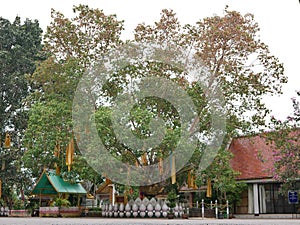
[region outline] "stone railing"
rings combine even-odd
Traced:
[[[9,214],[9,209],[4,207],[1,207],[0,210],[0,217],[5,216],[6,218]]]
[[[170,209],[167,205],[165,201],[161,200],[157,200],[153,198],[149,200],[146,198],[142,199],[138,198],[135,201],[131,200],[125,205],[123,203],[114,205],[110,204],[102,204],[102,217],[106,217],[125,218],[123,217],[132,218],[137,218],[135,217],[144,218],[159,218],[164,217],[166,218]],[[175,218],[182,217],[183,211],[184,213],[184,208],[180,202],[173,210]]]

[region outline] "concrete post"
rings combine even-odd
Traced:
[[[204,219],[204,199],[202,199],[202,219]]]
[[[229,219],[229,203],[227,199],[226,204],[226,208],[227,206],[226,212],[227,210],[226,214],[227,212],[227,219]]]
[[[215,200],[215,211],[216,219],[218,219],[218,209],[217,200]]]
[[[258,188],[258,184],[253,184],[253,193],[254,209],[254,215],[258,216],[259,214],[259,195]]]

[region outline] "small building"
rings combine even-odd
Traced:
[[[31,195],[37,196],[39,198],[40,206],[49,206],[51,202],[54,198],[59,197],[69,199],[70,202],[74,204],[76,203],[78,207],[80,204],[80,197],[87,194],[86,190],[84,189],[80,183],[70,183],[64,180],[61,176],[56,174],[57,173],[53,170],[49,170],[49,171],[44,170],[37,182],[31,193]]]

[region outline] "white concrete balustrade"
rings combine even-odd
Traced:
[[[123,203],[119,204],[102,204],[102,217],[127,218],[166,218],[170,209],[164,200],[156,200],[154,197],[150,200],[146,198],[142,199],[138,198],[135,201],[131,200],[125,205]],[[183,205],[179,202],[173,210],[175,217],[181,217],[183,213],[184,209]]]

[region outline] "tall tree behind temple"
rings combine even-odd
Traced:
[[[70,18],[66,18],[62,13],[52,9],[51,14],[52,20],[44,37],[45,51],[51,55],[48,59],[41,63],[33,75],[29,77],[30,82],[35,85],[34,91],[30,97],[31,105],[28,127],[25,137],[28,148],[23,158],[25,165],[30,169],[35,177],[39,176],[44,167],[54,169],[55,165],[61,166],[62,175],[67,170],[65,156],[67,145],[72,135],[72,103],[75,91],[82,74],[85,70],[92,62],[97,60],[106,52],[120,43],[120,35],[123,28],[123,21],[119,21],[115,15],[106,15],[101,9],[92,9],[85,5],[73,6],[74,17]],[[75,164],[72,163],[71,173],[65,173],[67,177],[75,177],[74,173],[78,172],[84,178],[91,177],[92,171],[87,165],[84,160],[80,159],[78,150],[74,157]],[[57,144],[60,145],[61,153],[59,158],[54,156],[54,149]],[[76,141],[75,143],[75,153],[76,151]],[[95,180],[94,177],[89,180]]]
[[[20,173],[20,163],[18,160],[22,154],[23,150],[22,141],[22,137],[27,124],[27,117],[26,106],[24,100],[30,92],[30,88],[26,80],[25,76],[34,72],[36,66],[36,62],[42,59],[40,52],[42,48],[42,31],[37,20],[33,21],[27,19],[22,23],[20,17],[16,17],[12,23],[8,20],[0,17],[0,75],[1,79],[0,86],[0,141],[0,165],[1,163],[0,177],[3,186],[2,193],[4,197],[9,197],[13,184],[22,186],[18,190],[22,189],[24,174]],[[9,146],[4,146],[5,137],[10,134],[11,142]]]

